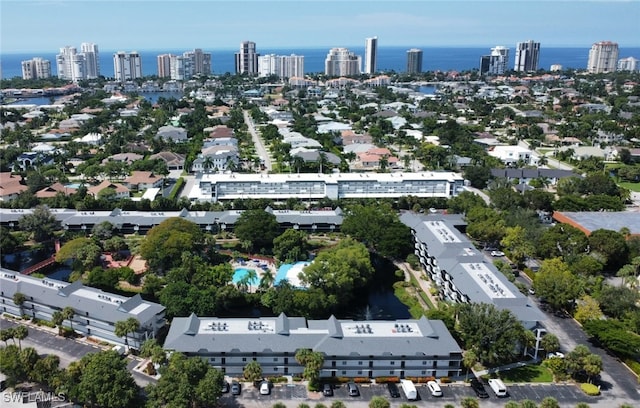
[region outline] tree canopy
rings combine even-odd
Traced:
[[[582,286],[579,279],[572,273],[566,263],[559,258],[551,258],[543,261],[541,266],[534,279],[534,287],[536,294],[548,302],[551,307],[555,310],[559,310],[568,308],[570,303],[579,297],[582,291]]]
[[[180,264],[182,252],[194,252],[198,250],[202,244],[203,240],[203,234],[197,224],[179,217],[175,217],[166,219],[158,225],[153,227],[147,234],[140,247],[140,253],[148,262],[152,270],[159,271],[165,271]]]
[[[272,249],[274,239],[278,236],[279,230],[279,224],[276,218],[273,214],[261,209],[243,211],[235,223],[234,230],[236,237],[242,241],[249,241],[253,250]]]
[[[44,206],[36,206],[30,214],[26,214],[18,220],[20,229],[24,231],[31,232],[35,241],[40,242],[45,241],[52,238],[54,231],[60,228],[60,224],[48,208]]]

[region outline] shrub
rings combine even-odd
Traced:
[[[178,178],[168,198],[173,201],[175,200],[182,189],[185,183],[185,182],[184,178],[180,177],[181,178]]]
[[[354,383],[369,383],[372,381],[367,377],[355,377],[353,380]]]
[[[443,377],[441,378],[440,379],[440,383],[445,384],[450,383],[453,381],[448,377]]]
[[[146,373],[151,376],[155,376],[157,373],[153,363],[152,362],[148,362],[144,370],[145,372]]]
[[[399,377],[395,376],[390,376],[392,377],[379,377],[375,378],[375,382],[380,384],[391,383],[395,383],[399,382]]]
[[[580,387],[585,394],[591,396],[595,396],[600,395],[600,387],[594,385],[589,383],[584,383],[580,384]]]

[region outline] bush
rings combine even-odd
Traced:
[[[434,381],[436,380],[435,377],[431,376],[427,376],[429,377],[406,377],[406,379],[411,381],[415,383],[422,384],[426,383],[430,381]]]
[[[185,182],[184,178],[180,177],[181,178],[178,178],[169,196],[169,200],[175,201],[178,195],[182,189],[185,183]]]
[[[147,374],[151,376],[155,376],[157,373],[153,363],[152,362],[148,362],[144,370],[146,374]]]
[[[375,382],[379,384],[394,383],[398,383],[399,381],[399,377],[395,376],[390,376],[392,377],[379,377],[375,378]]]
[[[355,377],[353,380],[354,383],[371,383],[371,380],[367,377]]]
[[[440,379],[440,383],[445,384],[451,383],[453,381],[448,377],[443,377],[441,378]]]
[[[580,384],[580,387],[585,394],[591,396],[595,396],[600,395],[600,387],[594,385],[589,383],[584,383]]]

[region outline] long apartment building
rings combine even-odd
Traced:
[[[441,320],[428,320],[424,317],[418,320],[374,321],[339,320],[332,316],[326,320],[307,320],[302,317],[289,317],[283,314],[276,317],[248,318],[231,318],[199,317],[193,314],[189,317],[174,318],[164,345],[166,349],[206,359],[211,365],[231,376],[241,376],[247,363],[254,360],[261,364],[264,376],[291,375],[301,375],[304,369],[295,359],[296,350],[308,349],[324,354],[324,363],[320,373],[320,377],[365,377],[396,376],[400,377],[417,376],[452,377],[460,374],[462,351]]]
[[[1,312],[17,316],[25,316],[50,321],[54,312],[61,311],[66,307],[72,307],[75,313],[71,321],[65,320],[64,325],[86,336],[93,337],[116,344],[126,344],[126,339],[115,335],[115,323],[133,317],[140,323],[140,328],[137,332],[128,334],[128,345],[138,349],[144,340],[155,337],[160,329],[165,325],[165,306],[143,300],[141,296],[126,297],[101,291],[101,290],[85,286],[79,280],[72,283],[46,278],[38,278],[21,274],[12,270],[0,268],[0,288]],[[22,293],[26,300],[22,305],[15,304],[13,298],[16,293]]]
[[[289,198],[316,200],[325,198],[336,199],[363,198],[395,198],[412,195],[419,197],[439,197],[446,198],[455,196],[462,191],[464,180],[460,174],[451,172],[435,172],[405,173],[349,173],[327,174],[306,173],[298,174],[198,174],[192,190],[189,194],[189,198],[194,201],[219,201],[241,199],[260,199],[285,200]]]
[[[401,222],[410,227],[414,238],[415,249],[414,253],[418,256],[420,263],[430,278],[437,286],[441,298],[458,303],[489,303],[501,310],[510,310],[527,330],[531,330],[536,334],[537,344],[533,350],[534,358],[540,349],[540,340],[545,332],[539,323],[546,318],[535,304],[519,291],[492,263],[487,261],[484,254],[475,248],[466,236],[456,229],[456,225],[465,225],[460,216],[435,214],[425,215],[407,212],[400,216]]]

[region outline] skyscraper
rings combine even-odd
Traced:
[[[590,73],[604,73],[616,71],[619,50],[618,49],[618,44],[610,41],[603,41],[593,44],[589,52],[589,55],[587,68]]]
[[[423,51],[417,48],[413,48],[407,51],[407,73],[421,73],[422,71]]]
[[[325,60],[325,74],[329,76],[351,76],[360,74],[361,61],[361,57],[356,55],[352,52],[345,48],[332,48],[329,52]]]
[[[235,54],[235,67],[236,73],[240,74],[244,74],[255,75],[258,73],[258,58],[259,54],[256,53],[256,43],[249,41],[243,41],[240,45],[240,49],[238,53]]]
[[[73,65],[78,61],[76,57],[77,53],[77,49],[75,47],[67,46],[60,49],[60,53],[56,55],[56,62],[57,72],[58,78],[65,80],[75,81],[82,78],[74,78],[74,72],[80,72],[79,66],[76,70]],[[74,57],[76,60],[76,62],[74,62]]]
[[[365,47],[365,59],[364,74],[374,74],[377,69],[377,37],[372,37],[370,38],[366,38]]]
[[[529,41],[517,43],[514,66],[514,70],[518,72],[529,72],[536,71],[538,68],[540,47],[540,43],[529,39]]]
[[[92,43],[81,43],[81,52],[84,57],[85,71],[85,79],[94,79],[100,77],[99,53],[97,44]]]
[[[157,56],[158,76],[160,78],[167,78],[171,76],[171,60],[172,54],[162,54]]]
[[[131,80],[142,77],[142,69],[141,58],[138,52],[134,51],[127,53],[123,51],[119,51],[113,55],[114,69],[114,77],[116,81],[120,81],[122,82]]]
[[[261,77],[275,75],[281,78],[304,77],[304,56],[299,56],[294,54],[286,56],[270,54],[268,55],[260,56],[258,59],[258,72]]]
[[[626,57],[628,58],[623,58],[618,61],[617,66],[617,70],[620,71],[625,71],[636,72],[638,71],[640,66],[639,61],[639,60],[633,57]]]
[[[486,55],[481,57],[480,68],[480,74],[499,75],[503,75],[507,71],[507,67],[509,59],[509,49],[503,46],[497,46],[491,49],[491,55]]]
[[[21,62],[22,70],[22,78],[26,80],[33,79],[40,79],[49,78],[51,75],[51,61],[37,57],[30,60],[26,60]]]
[[[211,53],[206,53],[201,50],[203,49],[195,49],[192,51],[188,51],[183,53],[183,57],[190,60],[190,72],[186,74],[189,78],[196,74],[209,75],[211,74]]]

